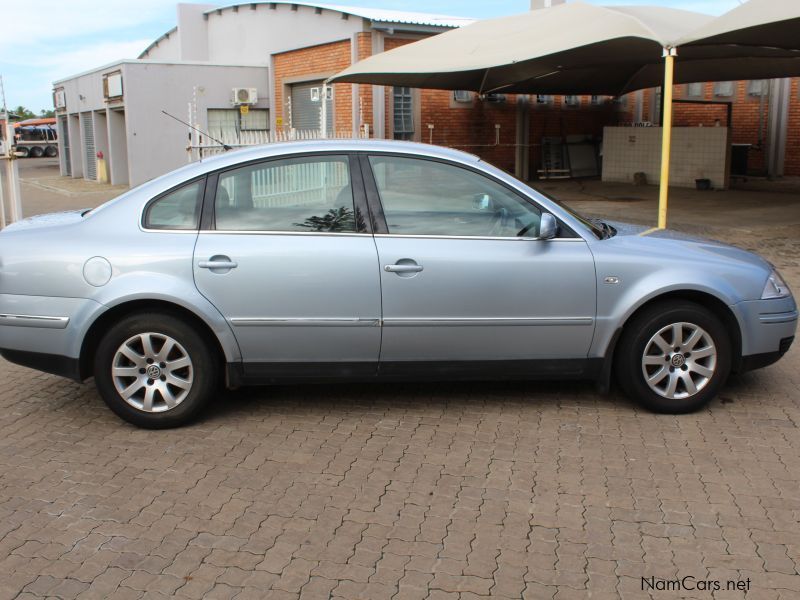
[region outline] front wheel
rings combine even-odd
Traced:
[[[654,412],[674,414],[693,412],[705,406],[718,392],[728,377],[731,366],[731,346],[730,337],[720,319],[703,306],[684,301],[658,304],[646,309],[626,325],[615,362],[617,378],[626,394]]]
[[[140,313],[126,317],[110,328],[98,345],[94,363],[96,386],[106,404],[121,418],[142,428],[159,429],[183,425],[194,418],[213,395],[217,387],[218,369],[214,354],[206,340],[190,325],[174,316],[161,313]]]

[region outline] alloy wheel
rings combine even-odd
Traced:
[[[191,390],[194,378],[194,371],[191,358],[186,350],[178,341],[167,335],[158,333],[148,332],[133,336],[126,340],[117,350],[112,361],[111,372],[114,385],[120,396],[126,403],[139,410],[149,413],[159,413],[173,409],[185,399]]]
[[[706,386],[714,375],[717,363],[717,349],[712,338],[703,328],[689,322],[678,322],[663,327],[651,337],[645,346],[641,366],[645,380],[650,389],[666,399],[684,399],[695,395]]]

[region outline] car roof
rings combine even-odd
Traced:
[[[196,178],[201,177],[211,172],[249,162],[264,159],[316,152],[385,152],[437,158],[467,164],[477,164],[481,159],[475,155],[449,148],[405,141],[350,139],[330,139],[324,140],[281,142],[257,146],[248,146],[196,161],[141,184],[93,211],[94,215],[125,197],[143,195],[151,197]]]
[[[198,173],[211,171],[244,162],[278,156],[311,152],[386,152],[405,153],[452,160],[460,162],[475,163],[480,161],[479,157],[459,150],[426,144],[403,141],[387,140],[343,139],[326,139],[324,140],[281,142],[265,145],[244,147],[195,162],[184,168],[194,167],[198,168]]]

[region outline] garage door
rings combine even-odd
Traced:
[[[85,147],[85,160],[86,168],[85,179],[96,180],[97,176],[96,151],[95,146],[93,126],[93,115],[91,112],[81,113]]]
[[[319,130],[321,121],[322,81],[300,83],[291,85],[291,127],[300,130]],[[333,99],[333,88],[328,86],[327,111],[327,121],[329,133],[333,131],[334,116]]]

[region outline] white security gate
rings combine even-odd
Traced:
[[[93,125],[93,112],[80,113],[83,127],[83,133],[85,148],[86,169],[85,178],[92,180],[97,180],[97,164]]]

